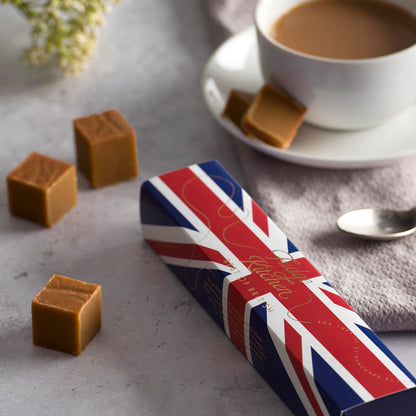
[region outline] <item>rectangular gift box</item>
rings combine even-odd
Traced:
[[[144,237],[173,273],[177,276],[296,415],[391,416],[408,416],[416,414],[416,380],[358,315],[312,265],[278,227],[222,167],[217,161],[197,164],[152,178],[142,185],[140,205],[142,226]]]

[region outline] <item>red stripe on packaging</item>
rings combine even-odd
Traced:
[[[304,391],[307,396],[309,401],[317,416],[323,416],[323,413],[318,402],[317,401],[305,373],[303,365],[302,340],[300,335],[285,321],[284,329],[285,331],[285,338],[286,350],[287,352],[293,367],[296,373]]]
[[[269,235],[268,221],[268,217],[267,216],[264,212],[257,204],[253,199],[252,201],[252,206],[253,220],[256,225],[267,235]]]
[[[222,264],[226,264],[225,258],[216,250],[211,249],[207,247],[202,247],[195,244],[173,243],[151,240],[147,240],[151,246],[159,255],[163,256],[167,256],[180,258],[192,260],[211,261],[216,262]]]

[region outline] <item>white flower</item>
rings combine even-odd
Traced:
[[[119,2],[119,0],[50,0],[39,3],[39,0],[0,0],[4,3],[11,3],[27,17],[31,29],[32,45],[26,51],[26,58],[34,67],[49,62],[53,57],[57,57],[61,69],[66,73],[74,74],[84,70],[95,49],[99,28],[104,22],[104,17],[111,9],[111,5]]]

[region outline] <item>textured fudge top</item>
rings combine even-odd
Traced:
[[[66,310],[71,312],[78,313],[86,303],[100,287],[99,285],[87,283],[62,276],[54,275],[52,277],[46,285],[33,300],[33,302],[47,306]]]
[[[16,180],[36,187],[47,188],[53,184],[61,175],[73,166],[73,165],[60,161],[38,153],[33,152],[8,175],[8,179]]]
[[[79,132],[91,143],[96,143],[117,138],[123,135],[130,134],[134,134],[134,130],[117,109],[113,109],[108,111],[80,118],[74,120],[74,127]]]

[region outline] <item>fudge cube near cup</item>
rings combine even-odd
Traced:
[[[53,275],[46,285],[32,301],[32,317],[33,343],[36,345],[57,350],[63,352],[79,355],[92,339],[101,327],[101,286],[84,282],[59,275]]]
[[[102,187],[131,179],[137,177],[138,173],[138,167],[136,141],[135,131],[120,113],[118,110],[113,109],[102,113],[94,114],[74,120],[73,125],[74,125],[77,165],[79,169],[86,177],[94,188]]]
[[[65,214],[77,204],[77,182],[75,166],[49,157],[35,152],[32,153],[7,176],[9,210],[11,214],[40,224],[48,227],[52,226],[60,220]]]
[[[242,128],[250,135],[268,144],[281,149],[287,149],[292,142],[302,122],[306,108],[285,93],[268,85],[264,85],[256,95],[244,116],[242,120]]]
[[[144,182],[141,189],[140,208],[143,235],[149,244],[178,278],[190,291],[249,361],[279,395],[295,415],[368,416],[412,416],[416,408],[416,379],[391,352],[368,326],[277,226],[223,168],[217,161],[209,161],[160,175]]]
[[[253,98],[248,94],[241,91],[235,90],[231,90],[227,99],[226,104],[222,113],[222,116],[228,119],[233,122],[236,127],[243,131],[242,121],[248,109]]]

